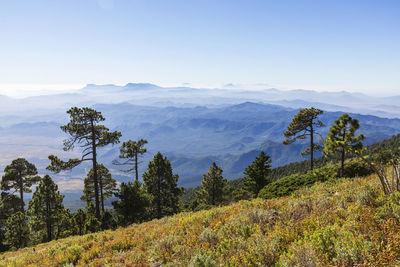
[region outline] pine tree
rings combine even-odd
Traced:
[[[55,234],[55,239],[64,238],[73,235],[75,231],[73,217],[69,209],[63,209],[60,215],[58,222],[57,228]]]
[[[203,179],[201,183],[201,190],[197,192],[197,197],[199,200],[199,202],[203,202],[204,204],[211,205],[218,205],[222,203],[224,199],[224,195],[225,189],[227,185],[227,181],[222,175],[223,170],[219,167],[213,162],[208,172],[203,175]]]
[[[41,180],[35,191],[29,204],[28,214],[30,215],[30,223],[33,229],[37,232],[44,232],[41,236],[45,237],[44,240],[49,241],[53,240],[63,212],[64,208],[62,203],[64,196],[60,194],[57,186],[49,175],[45,175]]]
[[[146,189],[138,180],[133,181],[135,182],[122,183],[119,192],[115,193],[115,195],[119,200],[112,203],[113,206],[118,216],[119,223],[125,226],[130,224],[135,223],[141,222],[147,219],[147,210],[149,206],[149,198],[147,194]]]
[[[61,126],[62,131],[70,135],[70,139],[64,141],[64,150],[66,151],[73,150],[75,145],[79,144],[82,149],[82,158],[69,159],[66,163],[53,155],[49,156],[51,163],[47,168],[49,170],[58,173],[63,170],[70,170],[85,161],[92,161],[95,207],[96,218],[100,218],[100,208],[99,185],[97,174],[97,149],[111,144],[115,144],[119,143],[119,138],[121,137],[121,133],[116,131],[110,132],[108,128],[103,125],[98,124],[105,120],[101,113],[89,108],[80,108],[74,107],[67,111],[70,116],[70,121],[67,125]]]
[[[325,126],[326,125],[319,120],[317,120],[318,116],[322,114],[324,111],[311,107],[313,108],[308,108],[302,109],[297,113],[288,127],[284,135],[286,139],[283,142],[284,146],[292,143],[299,139],[305,139],[310,136],[310,145],[306,150],[302,152],[302,155],[310,155],[310,168],[312,171],[314,164],[314,152],[322,148],[322,145],[315,144],[314,139],[316,133],[316,128]]]
[[[112,196],[116,189],[117,183],[115,179],[113,179],[111,174],[107,168],[103,164],[99,164],[97,168],[97,176],[99,184],[100,198],[101,207],[103,215],[105,211],[104,206],[104,201]],[[87,202],[91,202],[95,199],[94,182],[94,171],[95,170],[91,169],[88,174],[84,181],[84,187],[83,191],[84,195],[80,199]]]
[[[84,210],[80,208],[72,215],[72,221],[75,229],[75,233],[79,235],[81,235],[85,234],[85,230],[86,214]]]
[[[135,177],[137,181],[139,178],[138,167],[139,161],[139,157],[143,155],[143,154],[147,152],[147,149],[143,146],[148,143],[148,141],[144,139],[139,139],[141,140],[135,141],[129,140],[125,142],[123,142],[121,147],[120,149],[120,153],[119,158],[124,159],[126,160],[122,162],[116,161],[112,162],[116,165],[127,165],[132,167],[122,171],[126,172],[130,172],[135,171]]]
[[[84,231],[86,234],[90,233],[94,233],[100,231],[101,229],[101,222],[96,217],[91,214],[93,213],[87,213],[86,216],[86,220],[84,226]]]
[[[149,163],[147,171],[143,175],[143,179],[147,189],[147,191],[151,197],[151,208],[153,213],[156,218],[160,218],[163,216],[170,215],[178,212],[179,208],[178,201],[180,196],[182,192],[182,188],[178,188],[177,184],[179,177],[178,175],[173,175],[171,165],[168,159],[159,152],[154,156],[152,161]]]
[[[5,240],[7,244],[14,248],[20,248],[24,247],[28,244],[30,237],[30,233],[28,223],[27,224],[28,219],[25,212],[18,211],[9,217],[6,223],[5,229],[6,233],[5,236]]]
[[[1,190],[5,191],[9,191],[12,189],[19,191],[20,197],[20,211],[23,212],[25,204],[23,194],[25,193],[32,192],[30,188],[41,179],[37,174],[37,170],[34,164],[30,163],[24,158],[19,158],[14,160],[13,160],[11,164],[5,167],[4,172],[6,173],[2,176],[1,185]]]
[[[344,114],[337,119],[331,127],[327,137],[325,140],[323,153],[326,155],[332,154],[338,152],[340,153],[341,161],[341,169],[340,176],[342,177],[344,173],[344,163],[346,155],[346,151],[351,151],[357,148],[362,147],[361,141],[365,139],[364,135],[356,136],[355,133],[360,127],[358,119],[352,119],[348,114]]]
[[[0,196],[0,251],[4,251],[9,250],[9,246],[6,244],[5,239],[5,229],[8,218],[15,213],[19,211],[20,211],[21,205],[21,201],[19,197],[13,194],[9,194],[5,192],[2,192]]]
[[[269,176],[271,172],[271,158],[262,151],[259,155],[253,162],[252,164],[245,169],[244,173],[247,177],[245,179],[245,184],[246,188],[257,196],[260,190],[265,186],[271,182],[271,178]]]

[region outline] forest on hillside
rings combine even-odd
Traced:
[[[156,153],[140,180],[138,170],[142,155],[146,153],[147,139],[125,141],[121,144],[119,158],[112,163],[133,177],[130,182],[118,184],[113,175],[98,159],[98,152],[100,148],[119,144],[122,133],[117,131],[111,131],[103,124],[106,119],[101,113],[93,109],[73,107],[67,111],[70,121],[60,129],[70,137],[63,142],[64,151],[78,150],[82,155],[78,158],[62,159],[55,155],[48,156],[50,163],[46,169],[54,173],[64,172],[75,168],[85,162],[90,162],[92,167],[87,173],[81,198],[87,207],[73,212],[63,206],[63,196],[50,175],[39,175],[36,166],[23,158],[17,158],[7,165],[1,180],[0,225],[1,251],[13,250],[75,235],[82,235],[162,218],[184,211],[197,211],[230,204],[242,200],[249,200],[257,197],[267,199],[289,195],[299,189],[334,178],[366,176],[375,173],[379,179],[383,194],[389,195],[400,190],[399,179],[399,153],[400,136],[369,146],[364,146],[362,142],[366,136],[356,133],[360,126],[359,121],[346,114],[342,114],[329,128],[329,133],[323,143],[316,142],[320,128],[327,127],[320,117],[323,111],[315,108],[303,108],[295,115],[285,131],[283,144],[288,146],[300,140],[308,140],[310,146],[301,153],[310,156],[309,160],[271,169],[273,159],[262,150],[251,164],[242,171],[245,178],[229,181],[224,177],[222,168],[213,162],[198,188],[186,189],[178,186],[179,175],[174,173],[169,159],[160,152]],[[112,202],[113,209],[106,209],[104,202],[113,196],[117,199]],[[32,199],[25,205],[24,196],[34,188]],[[316,151],[322,151],[324,157],[315,158]],[[388,166],[394,168],[390,177],[386,171]]]

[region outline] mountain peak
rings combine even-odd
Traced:
[[[124,87],[124,88],[129,89],[156,89],[160,88],[159,86],[149,83],[127,83]]]

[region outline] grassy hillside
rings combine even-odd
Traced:
[[[373,175],[366,178],[336,179],[298,190],[290,196],[266,200],[257,199],[250,201],[243,201],[228,206],[192,213],[181,213],[177,215],[112,231],[108,231],[58,240],[13,252],[0,254],[0,266],[173,266],[267,266],[275,264],[279,266],[303,266],[334,265],[351,266],[359,264],[377,266],[400,264],[400,193],[387,198],[381,194],[377,178]]]

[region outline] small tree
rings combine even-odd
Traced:
[[[215,162],[213,162],[208,172],[203,175],[203,179],[201,183],[201,189],[197,193],[197,197],[199,200],[199,202],[202,202],[208,205],[218,205],[222,203],[224,199],[224,195],[225,189],[227,185],[227,180],[222,176],[222,172],[223,172],[222,168],[218,167]]]
[[[245,179],[245,184],[246,188],[256,196],[257,196],[260,190],[265,186],[271,182],[271,178],[269,176],[271,172],[271,158],[262,151],[261,151],[258,157],[254,160],[252,164],[245,169],[244,173],[247,177]]]
[[[49,175],[45,175],[41,180],[34,193],[32,199],[29,203],[29,208],[28,213],[30,216],[30,223],[35,231],[43,232],[42,236],[45,236],[44,240],[51,241],[54,237],[58,226],[61,219],[64,208],[62,203],[64,196],[60,194],[57,186]]]
[[[310,155],[310,168],[312,171],[314,164],[314,152],[322,148],[322,145],[315,144],[314,140],[315,134],[319,134],[316,132],[316,128],[325,126],[326,125],[317,119],[323,112],[322,110],[314,108],[306,108],[300,110],[295,116],[284,134],[285,139],[283,142],[284,146],[292,143],[299,139],[305,139],[310,136],[310,145],[306,150],[302,152],[302,155]]]
[[[112,196],[116,189],[117,183],[115,179],[113,179],[111,174],[107,168],[103,164],[99,164],[97,170],[97,176],[99,184],[100,198],[102,213],[104,214],[105,211],[104,206],[104,201]],[[84,187],[83,191],[84,195],[80,199],[87,202],[91,202],[95,199],[94,182],[94,172],[92,168],[88,174],[84,181]]]
[[[86,219],[84,227],[84,230],[86,234],[89,233],[93,233],[97,232],[101,230],[101,221],[99,220],[94,216],[90,213],[87,213]]]
[[[16,249],[24,247],[28,244],[29,238],[30,233],[27,221],[28,221],[28,219],[25,213],[25,212],[18,211],[9,217],[7,221],[5,229],[6,231],[6,236],[5,234],[6,242],[7,244]]]
[[[49,170],[58,173],[63,170],[70,170],[85,161],[92,161],[95,207],[96,218],[100,218],[100,210],[99,183],[97,175],[97,149],[111,144],[115,144],[119,143],[119,138],[121,137],[121,133],[116,131],[110,132],[108,128],[103,125],[98,124],[105,120],[101,113],[86,107],[82,108],[74,107],[67,111],[70,116],[70,121],[67,125],[61,126],[62,131],[70,135],[70,139],[64,141],[64,150],[66,151],[73,150],[75,145],[79,144],[82,149],[82,157],[80,158],[70,159],[66,162],[53,155],[49,156],[51,163],[47,168]]]
[[[337,119],[331,127],[327,137],[325,140],[323,154],[327,155],[339,152],[341,157],[341,167],[340,176],[343,177],[344,171],[344,163],[346,155],[346,151],[351,151],[358,147],[362,147],[361,141],[365,139],[364,135],[356,136],[355,133],[360,127],[358,119],[352,119],[348,114],[344,114]]]
[[[141,140],[135,141],[129,140],[125,142],[122,143],[122,145],[120,149],[120,153],[119,158],[124,159],[126,160],[122,162],[116,161],[112,162],[116,165],[127,165],[132,167],[122,171],[126,172],[130,172],[135,171],[136,176],[135,176],[137,181],[139,178],[138,170],[139,158],[141,156],[148,151],[147,150],[144,146],[144,145],[148,143],[148,141],[144,139],[139,139]]]
[[[115,193],[115,195],[119,200],[112,203],[117,214],[119,222],[123,225],[129,225],[129,224],[141,222],[147,219],[147,210],[149,206],[149,196],[147,195],[146,188],[137,180],[133,181],[135,182],[122,183],[119,192]]]
[[[179,197],[182,193],[182,189],[177,186],[179,176],[172,173],[172,168],[170,163],[168,159],[159,152],[154,156],[153,161],[149,162],[147,171],[143,175],[143,179],[146,186],[147,190],[151,197],[151,204],[150,206],[155,217],[160,219],[162,216],[169,215],[176,213],[179,209],[178,203]]]
[[[75,229],[75,233],[79,235],[81,235],[85,234],[85,230],[86,214],[84,210],[80,208],[72,215],[72,221]]]
[[[37,174],[37,170],[34,164],[30,163],[24,158],[18,158],[13,160],[11,164],[5,167],[4,171],[5,173],[2,178],[1,183],[1,189],[5,191],[10,191],[11,189],[15,189],[15,191],[19,191],[21,203],[20,201],[20,211],[23,212],[25,203],[24,204],[24,199],[23,194],[25,193],[32,192],[31,187],[41,179]]]

